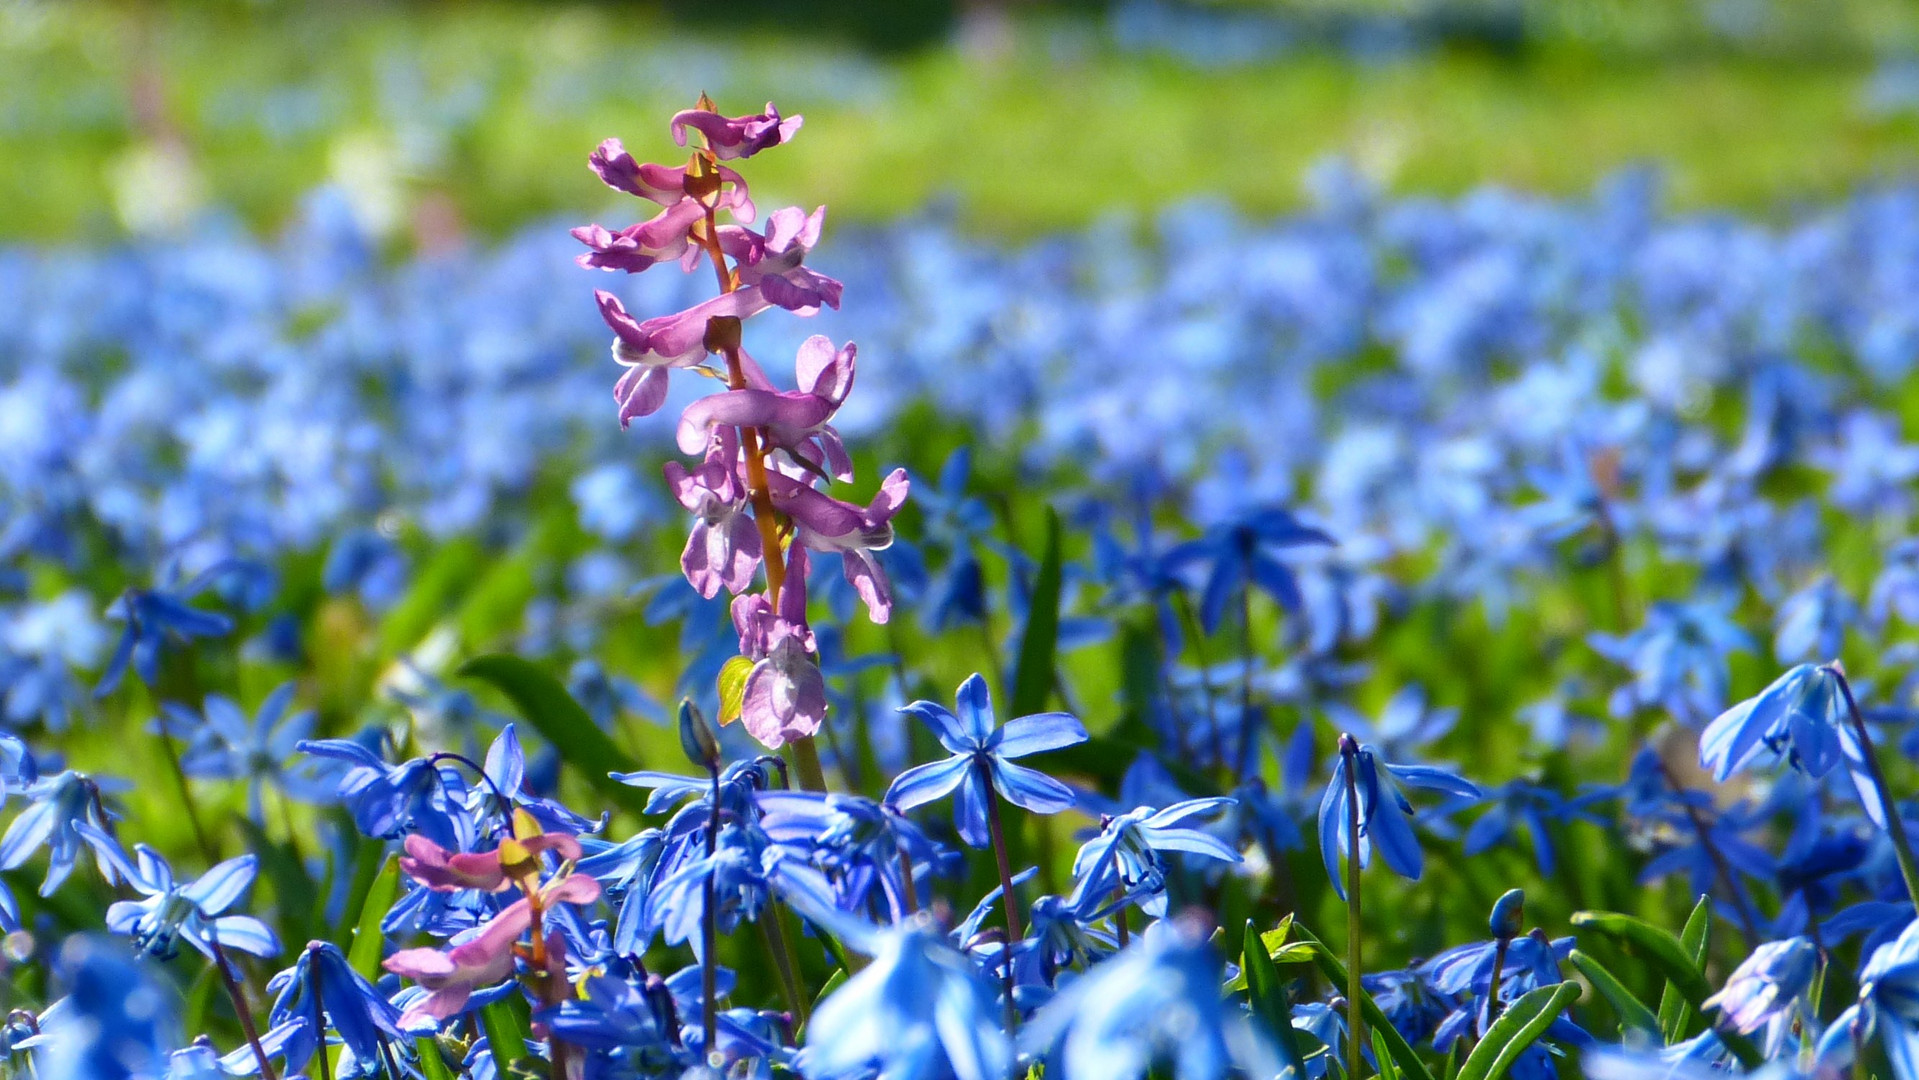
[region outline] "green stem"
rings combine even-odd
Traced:
[[[158,734],[163,750],[163,754],[181,799],[182,805],[199,849],[210,866],[220,862],[219,854],[204,827],[175,743],[165,729],[162,717]]]
[[[982,759],[978,767],[980,780],[984,789],[990,836],[996,860],[1002,895],[1001,899],[1008,935],[1002,955],[1007,1031],[1015,1031],[1018,1025],[1018,1010],[1013,997],[1014,986],[1012,956],[1014,949],[1023,939],[1022,921],[1018,909],[998,802],[987,767]]]
[[[1357,744],[1349,735],[1340,740],[1346,766],[1348,843],[1347,860],[1348,939],[1347,946],[1347,1014],[1349,1030],[1348,1049],[1348,1080],[1360,1080],[1362,1059],[1363,1021],[1360,1003],[1362,999],[1361,933],[1360,812],[1356,773]]]
[[[793,948],[784,930],[782,912],[776,903],[768,906],[760,922],[769,952],[780,980],[782,993],[790,1013],[802,1027],[808,1022],[809,1014],[805,998],[800,992],[795,974],[796,958]]]
[[[791,744],[795,768],[798,773],[801,789],[823,793],[829,790],[826,784],[822,766],[814,740],[810,737],[795,739]]]
[[[1919,864],[1915,860],[1900,812],[1886,781],[1871,738],[1842,665],[1836,660],[1826,667],[1835,676],[1846,704],[1858,741],[1861,755],[1871,780],[1877,791],[1886,817],[1886,830],[1893,844],[1895,855],[1911,901],[1919,904]]]

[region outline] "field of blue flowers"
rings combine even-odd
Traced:
[[[0,1079],[800,1077],[804,1080],[1362,1080],[1919,1078],[1919,500],[1919,184],[1884,179],[1774,217],[1672,209],[1656,169],[1618,171],[1578,198],[1483,187],[1457,199],[1389,193],[1344,159],[1315,166],[1301,211],[1257,217],[1204,198],[1010,241],[981,239],[940,209],[842,226],[791,171],[760,185],[755,170],[830,132],[798,102],[690,100],[551,164],[599,212],[395,257],[349,189],[316,185],[272,235],[220,218],[113,242],[0,246]]]

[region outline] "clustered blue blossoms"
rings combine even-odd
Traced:
[[[0,801],[20,804],[0,839],[0,913],[17,1006],[0,1029],[0,1074],[192,1080],[224,1076],[653,1078],[718,1076],[914,1080],[1430,1076],[1478,1062],[1520,1077],[1756,1074],[1831,1078],[1857,1068],[1919,1080],[1910,776],[1919,656],[1903,633],[1919,614],[1919,551],[1909,533],[1919,458],[1886,400],[1919,358],[1911,196],[1883,192],[1783,232],[1655,215],[1633,177],[1574,207],[1487,193],[1455,206],[1375,201],[1349,173],[1320,174],[1320,209],[1264,230],[1204,209],[1169,212],[1163,252],[1108,234],[989,256],[924,225],[850,245],[848,279],[885,299],[876,369],[852,398],[857,349],[755,317],[775,309],[845,327],[860,293],[813,267],[825,209],[759,211],[740,169],[802,130],[776,109],[728,117],[704,100],[666,125],[686,164],[644,164],[609,139],[588,160],[606,187],[651,205],[638,225],[574,229],[578,264],[617,276],[594,300],[613,341],[618,425],[675,442],[658,492],[599,436],[559,519],[514,533],[534,447],[560,443],[588,396],[525,338],[575,342],[584,309],[548,319],[491,299],[541,290],[545,277],[477,259],[386,286],[453,306],[419,325],[455,337],[465,369],[382,367],[384,293],[297,291],[259,304],[220,355],[270,402],[302,401],[340,444],[324,454],[282,407],[246,456],[247,411],[207,408],[169,444],[142,409],[168,410],[162,361],[224,341],[196,324],[126,334],[131,374],[91,413],[61,357],[3,369],[0,695]],[[1089,489],[1060,500],[1062,552],[1029,555],[1000,463],[953,452],[930,484],[892,470],[864,505],[833,493],[859,480],[844,432],[881,436],[909,388],[927,388],[980,433],[1023,439],[1018,481],[1073,463]],[[304,347],[395,395],[427,393],[439,419],[355,420],[351,399],[248,360],[275,305],[338,305]],[[25,738],[149,706],[157,775],[135,786],[88,773]],[[680,770],[660,767],[659,709],[606,647],[633,609],[678,631]],[[525,662],[498,680],[526,720],[513,722],[452,681],[500,605],[524,651],[563,662],[564,686]],[[436,622],[475,564],[459,542],[498,507],[519,569],[567,552],[556,580],[498,587]],[[693,518],[676,575],[635,582],[625,551],[669,497]],[[384,711],[344,714],[354,629],[377,618]],[[64,583],[102,545],[158,568],[107,599]],[[0,330],[0,361],[89,340],[36,309]],[[1882,555],[1871,580],[1828,567],[1831,507],[1857,519],[1847,538]],[[93,454],[146,444],[189,477],[103,473]],[[1701,899],[1682,937],[1602,907],[1655,911],[1669,894]],[[1835,376],[1789,358],[1817,331],[1858,367]],[[791,381],[762,369],[765,342],[795,350]],[[1776,679],[1745,694],[1769,628]],[[1392,377],[1338,365],[1378,345]],[[1087,677],[1093,648],[1119,653],[1113,678]],[[491,269],[499,293],[440,287]],[[397,453],[389,421],[429,434]],[[1729,440],[1714,395],[1744,410]],[[108,302],[100,326],[140,325]]]

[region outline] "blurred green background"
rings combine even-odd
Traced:
[[[70,3],[0,0],[0,238],[53,240],[169,228],[209,205],[230,208],[255,227],[273,228],[308,187],[331,180],[353,191],[359,211],[403,244],[498,232],[538,215],[592,204],[601,194],[582,169],[586,151],[607,134],[658,148],[662,113],[706,90],[731,112],[771,99],[810,118],[808,136],[755,173],[768,202],[802,191],[844,220],[890,218],[942,199],[972,228],[1007,237],[1089,221],[1115,209],[1147,211],[1179,196],[1220,195],[1255,213],[1295,205],[1305,168],[1329,154],[1346,155],[1390,191],[1453,194],[1490,181],[1547,193],[1580,193],[1606,173],[1642,161],[1664,166],[1674,204],[1763,212],[1912,169],[1919,129],[1919,6],[1892,0],[1544,0],[989,3],[675,0],[669,3]]]

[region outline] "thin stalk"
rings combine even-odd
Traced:
[[[219,973],[226,991],[234,1007],[247,1041],[252,1050],[261,1075],[266,1080],[277,1080],[277,1076],[260,1041],[258,1030],[252,1011],[242,989],[235,980],[225,953],[215,937],[210,942],[215,968]]]
[[[1483,1033],[1491,1028],[1503,1010],[1503,1004],[1500,999],[1499,991],[1503,975],[1503,969],[1511,940],[1502,936],[1497,940],[1485,1014]]]
[[[331,1068],[325,1036],[326,1026],[324,1018],[321,983],[321,965],[316,957],[310,953],[308,958],[314,1029],[317,1044],[316,1055],[321,1080],[331,1080]]]
[[[768,950],[776,969],[789,1013],[803,1025],[807,1022],[809,1015],[806,999],[799,989],[795,973],[797,961],[792,945],[785,933],[780,906],[776,903],[768,906],[760,922]]]
[[[717,929],[717,891],[714,873],[710,868],[703,885],[703,906],[701,936],[703,1051],[710,1063],[716,1054],[716,1030],[717,968],[716,963]],[[717,768],[712,768],[709,818],[704,852],[710,861],[715,852],[720,821],[720,775]]]
[[[1006,1023],[1008,1032],[1018,1029],[1018,1010],[1013,997],[1014,984],[1012,956],[1014,948],[1023,940],[1023,929],[1012,880],[1012,876],[997,797],[986,765],[983,760],[978,766],[980,781],[984,788],[989,830],[1001,884],[1001,899],[1008,935],[1002,955],[1006,1004]]]
[[[1887,833],[1892,841],[1896,858],[1911,900],[1919,904],[1919,864],[1915,860],[1900,812],[1886,781],[1870,735],[1843,668],[1837,660],[1827,666],[1838,682],[1856,734],[1862,758],[1883,806]]]
[[[210,865],[217,864],[220,860],[219,853],[202,823],[195,800],[181,762],[177,746],[165,729],[162,719],[158,733],[165,759],[178,791],[185,813],[199,849]]]
[[[1219,722],[1202,629],[1187,597],[1184,592],[1176,591],[1174,595],[1175,604],[1192,645],[1201,682],[1213,753],[1218,767],[1224,769],[1226,764],[1223,737]]]
[[[1691,801],[1681,798],[1687,816],[1723,887],[1730,893],[1738,915],[1744,942],[1749,948],[1761,941],[1758,930],[1758,923],[1745,894],[1739,887],[1730,864],[1711,837],[1710,828],[1699,809]],[[1686,789],[1681,786],[1662,757],[1655,753],[1654,758],[1667,783],[1677,793],[1684,794]]]
[[[1254,736],[1253,711],[1253,686],[1256,662],[1253,642],[1251,593],[1249,584],[1243,584],[1241,590],[1241,636],[1242,662],[1240,731],[1235,761],[1231,770],[1235,780],[1243,780],[1251,753]]]
[[[905,914],[912,914],[918,911],[918,901],[916,892],[914,863],[906,846],[901,844],[898,848],[898,858],[904,886],[904,894],[903,905]]]
[[[1129,943],[1130,936],[1126,908],[1122,905],[1115,910],[1114,917],[1117,941],[1120,948],[1124,949]],[[1113,894],[1117,897],[1123,896],[1124,892],[1123,887],[1116,887]]]
[[[1361,919],[1360,812],[1356,773],[1356,748],[1349,737],[1342,740],[1342,752],[1346,759],[1348,845],[1347,860],[1348,936],[1346,963],[1348,971],[1347,1012],[1349,1031],[1348,1080],[1359,1080],[1362,1060],[1363,1020],[1361,1005],[1362,985]]]

